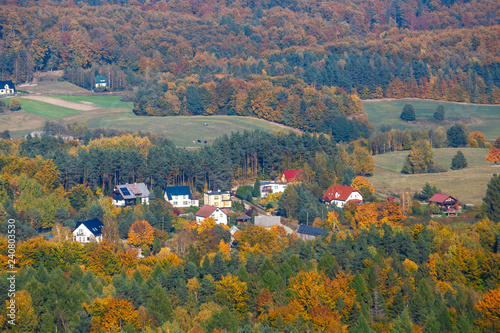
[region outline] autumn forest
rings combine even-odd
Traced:
[[[481,205],[464,205],[460,216],[448,218],[430,198],[440,190],[428,183],[417,193],[403,192],[383,198],[369,182],[375,170],[374,155],[400,151],[409,152],[398,173],[411,174],[447,172],[433,161],[435,148],[489,148],[488,163],[500,163],[500,138],[488,138],[463,123],[445,124],[443,106],[434,114],[436,129],[375,128],[364,112],[362,100],[414,98],[480,104],[500,104],[500,4],[493,0],[348,0],[344,1],[264,0],[67,0],[0,0],[0,78],[17,84],[30,83],[39,72],[63,71],[61,79],[92,91],[120,94],[123,101],[133,102],[133,114],[143,117],[235,115],[259,118],[289,126],[297,131],[246,131],[224,135],[197,149],[178,148],[169,138],[144,130],[136,133],[102,128],[89,128],[85,122],[46,122],[42,135],[12,139],[8,130],[0,134],[0,298],[0,331],[5,332],[287,333],[320,332],[500,332],[500,175],[492,174]],[[217,224],[213,218],[194,221],[199,207],[175,208],[165,200],[165,186],[188,186],[195,198],[207,191],[237,189],[227,225]],[[111,196],[116,185],[142,183],[150,190],[149,204],[113,205]],[[363,194],[362,204],[349,202],[341,208],[324,204],[323,195],[332,185],[351,186]],[[79,223],[97,218],[103,222],[102,241],[82,244],[74,240],[73,231]],[[260,197],[260,181],[280,178],[284,170],[299,170],[298,180],[288,184],[283,192]],[[12,270],[16,270],[16,325],[9,324],[9,279]],[[283,224],[267,228],[255,224],[256,207],[279,217]],[[303,225],[322,229],[322,235],[307,241],[286,230]],[[453,159],[451,171],[468,167],[461,150]],[[410,103],[402,110],[401,121],[414,122],[415,111]],[[8,235],[11,229],[16,230],[16,256],[13,264]],[[107,87],[95,88],[97,75],[107,78]],[[244,213],[249,223],[236,221]],[[257,206],[249,206],[239,199],[251,201]]]

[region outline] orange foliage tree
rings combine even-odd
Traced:
[[[488,162],[494,162],[495,164],[499,164],[497,163],[500,162],[500,148],[492,147],[491,147],[488,154],[486,158]]]
[[[140,246],[145,245],[151,245],[154,240],[154,230],[152,226],[148,222],[144,220],[139,220],[132,224],[129,230],[129,235],[128,242],[133,245]]]
[[[492,331],[500,331],[500,288],[491,290],[484,295],[483,299],[476,304],[475,307],[480,313],[480,319],[478,319],[478,323],[485,329],[492,328]]]
[[[92,316],[91,323],[91,332],[120,332],[122,327],[127,325],[131,325],[140,330],[140,325],[138,320],[139,314],[134,308],[131,302],[109,296],[104,299],[96,298],[91,305],[83,304],[88,313]]]

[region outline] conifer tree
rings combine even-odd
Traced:
[[[453,170],[459,170],[467,167],[468,165],[467,159],[465,157],[463,153],[459,150],[458,150],[456,154],[452,159],[451,168]]]

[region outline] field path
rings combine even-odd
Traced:
[[[94,110],[99,108],[94,106],[82,104],[66,101],[59,99],[50,97],[42,96],[25,96],[20,98],[35,100],[55,105],[71,109],[82,111],[89,111]]]

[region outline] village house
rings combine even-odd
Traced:
[[[333,185],[326,191],[323,197],[323,200],[326,204],[331,205],[333,204],[341,208],[349,201],[360,203],[363,201],[363,197],[359,191],[355,188],[349,186],[337,185]]]
[[[441,210],[442,211],[456,214],[459,209],[459,204],[457,199],[449,195],[442,194],[438,193],[436,193],[429,199],[429,203],[436,203]]]
[[[12,96],[16,95],[16,92],[15,87],[12,81],[8,80],[10,81],[0,81],[0,96]]]
[[[284,192],[285,189],[287,184],[286,183],[282,183],[271,181],[263,181],[262,183],[261,181],[260,189],[261,197],[264,198],[266,197],[268,193],[274,194],[275,193],[280,193]]]
[[[96,218],[82,222],[77,223],[74,232],[73,230],[74,240],[81,243],[98,242],[102,241],[102,233],[103,223],[97,218]]]
[[[231,195],[229,191],[219,191],[221,190],[214,192],[209,191],[204,194],[204,203],[205,205],[209,205],[221,208],[231,208]]]
[[[281,177],[281,182],[283,183],[300,182],[298,178],[299,178],[300,174],[300,170],[298,169],[294,170],[287,170],[283,171],[283,173]]]
[[[128,184],[123,185],[117,185],[111,194],[112,200],[112,204],[115,206],[120,206],[120,207],[136,205],[139,200],[141,204],[149,204],[149,197],[150,193],[147,187],[144,183],[140,183]]]
[[[219,224],[227,225],[229,220],[228,211],[214,206],[208,205],[204,205],[195,215],[196,222],[199,224],[200,222],[209,217],[213,217],[215,221],[218,225]]]
[[[104,87],[108,86],[107,85],[107,81],[105,77],[103,76],[96,76],[95,79],[95,88]]]
[[[197,198],[193,198],[191,194],[190,186],[167,186],[165,189],[165,193],[164,197],[166,201],[170,203],[173,207],[180,208],[186,208],[192,206],[199,207],[199,201]]]

